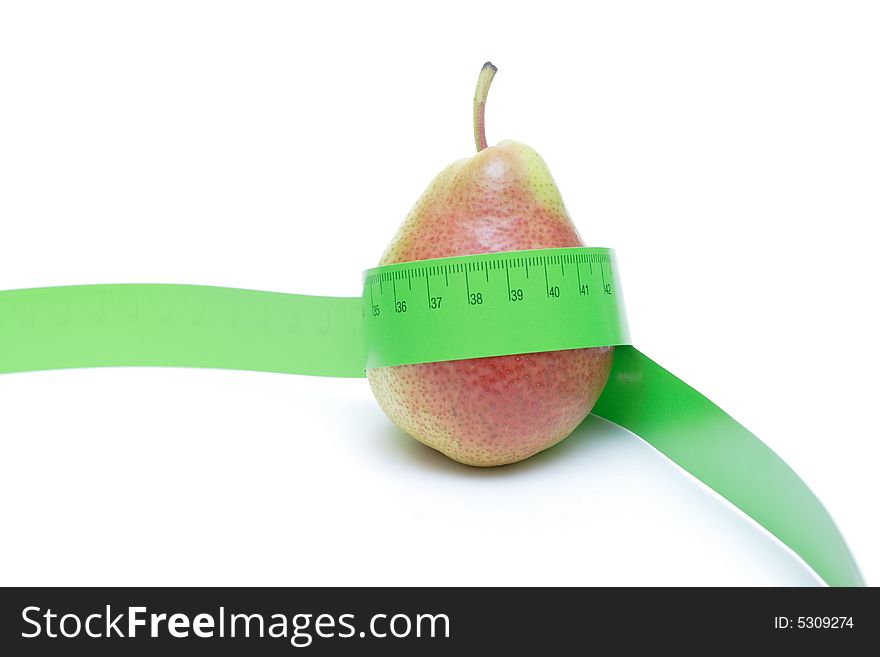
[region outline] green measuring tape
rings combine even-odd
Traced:
[[[191,285],[99,285],[26,289],[0,292],[0,373],[102,366],[164,366],[237,369],[339,377],[364,377],[366,368],[563,349],[617,345],[611,376],[593,412],[631,431],[735,505],[783,542],[831,586],[864,586],[854,560],[833,520],[813,493],[775,453],[713,403],[631,346],[613,252],[598,248],[568,248],[491,254],[406,263],[366,271],[362,297],[322,297]]]
[[[366,271],[362,302],[366,368],[545,351],[628,344],[629,337],[612,250],[602,248],[567,248],[524,251],[441,259],[392,265]]]

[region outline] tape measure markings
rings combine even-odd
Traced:
[[[366,368],[491,356],[626,344],[630,343],[622,301],[616,281],[613,251],[595,247],[570,247],[456,257],[395,264],[366,271],[364,278],[363,308]]]

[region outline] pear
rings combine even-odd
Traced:
[[[613,356],[613,347],[556,351],[376,368],[367,371],[373,394],[386,415],[407,434],[457,461],[474,466],[495,466],[519,461],[557,444],[571,433],[590,412],[608,380]],[[531,249],[583,246],[546,164],[534,149],[513,141],[504,141],[493,147],[487,147],[484,122],[486,97],[497,67],[487,62],[481,71],[474,100],[474,127],[477,155],[452,163],[436,177],[414,206],[380,260],[380,265],[445,257]]]

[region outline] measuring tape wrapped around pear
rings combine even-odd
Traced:
[[[711,401],[630,345],[613,252],[582,245],[543,161],[529,148],[509,141],[486,149],[483,122],[486,93],[495,69],[488,63],[481,73],[474,105],[478,155],[450,165],[429,187],[382,258],[382,266],[366,272],[361,297],[328,297],[192,285],[156,284],[82,285],[0,291],[0,373],[87,367],[152,366],[216,368],[369,379],[378,402],[393,421],[421,441],[466,464],[490,466],[521,460],[564,439],[594,406],[596,414],[634,433],[778,537],[832,586],[860,586],[865,584],[840,532],[819,500],[778,455]]]
[[[496,466],[521,460],[550,447],[567,437],[591,411],[609,378],[614,347],[603,346],[383,367],[369,367],[367,373],[374,396],[387,416],[412,437],[462,463],[479,466]],[[436,177],[410,212],[380,260],[380,266],[448,257],[526,250],[584,246],[568,214],[545,162],[531,147],[509,140],[487,148],[484,120],[487,92],[497,69],[487,61],[480,74],[474,101],[475,156],[452,163]],[[424,300],[432,309],[442,312],[443,304],[453,302],[436,286],[434,294]],[[521,284],[508,289],[510,303],[523,302],[526,291]],[[477,308],[486,301],[476,285],[474,292],[466,292],[467,303]],[[393,311],[402,314],[408,310],[404,302],[395,302]],[[549,296],[562,291],[548,284],[544,292]],[[544,277],[543,270],[528,274]]]

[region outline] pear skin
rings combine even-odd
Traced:
[[[386,415],[409,435],[459,462],[476,466],[497,466],[523,460],[565,439],[583,420],[595,404],[607,381],[613,359],[613,347],[535,353],[368,369],[367,375],[374,395]],[[436,177],[412,209],[380,260],[382,265],[444,257],[533,249],[583,246],[546,164],[533,148],[508,140],[486,148],[483,124],[485,97],[496,68],[487,63],[482,72],[474,104],[477,155],[452,163]]]

